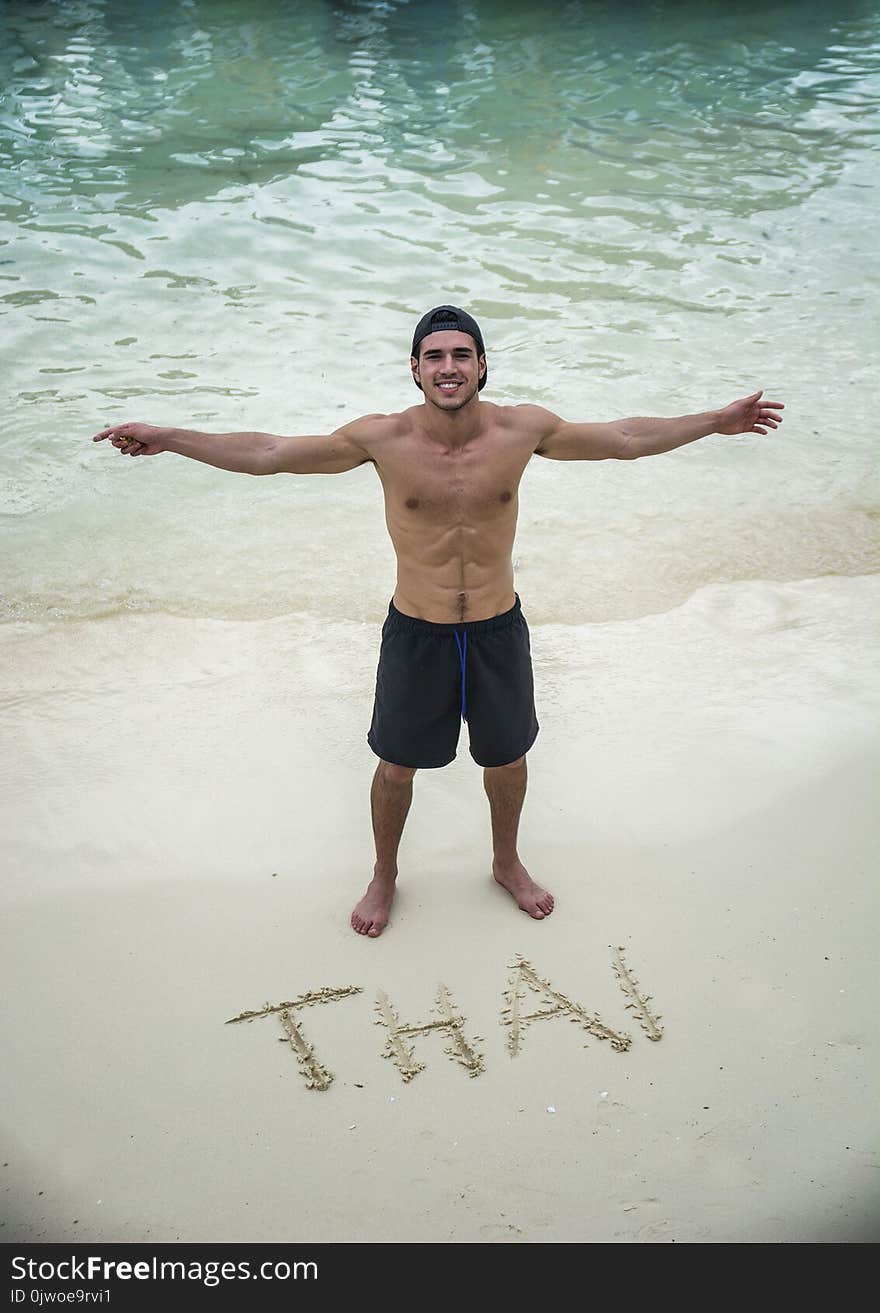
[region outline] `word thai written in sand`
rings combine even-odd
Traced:
[[[518,955],[509,968],[512,972],[501,1013],[501,1024],[507,1028],[507,1049],[512,1057],[520,1052],[526,1027],[534,1022],[562,1015],[599,1040],[608,1040],[613,1051],[626,1052],[633,1042],[629,1033],[617,1031],[538,974],[530,962]],[[439,1031],[448,1041],[444,1052],[474,1077],[485,1071],[485,1061],[477,1046],[482,1037],[467,1038],[465,1017],[455,1005],[447,985],[440,984],[434,1006],[435,1020],[422,1023],[403,1023],[388,996],[380,989],[375,1000],[376,1023],[388,1031],[382,1055],[394,1063],[406,1083],[426,1068],[417,1060],[411,1038]],[[292,1048],[309,1089],[327,1091],[335,1075],[317,1058],[313,1045],[306,1037],[298,1014],[306,1007],[332,1002],[363,992],[359,985],[310,991],[292,1000],[244,1012],[224,1023],[229,1025],[277,1014],[284,1034],[278,1038]],[[660,1014],[652,1010],[652,997],[644,992],[625,960],[623,947],[612,948],[612,966],[616,979],[627,1000],[625,1007],[633,1012],[648,1039],[658,1041],[663,1033]],[[527,1011],[527,990],[538,996],[544,1005],[537,1010]]]

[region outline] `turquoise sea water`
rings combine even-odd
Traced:
[[[100,0],[0,4],[0,304],[5,402],[0,467],[3,616],[37,621],[137,611],[250,619],[295,611],[353,620],[381,616],[395,578],[376,476],[369,466],[335,478],[249,480],[170,457],[132,461],[88,440],[100,426],[127,418],[213,429],[325,432],[360,413],[396,410],[418,399],[407,372],[411,327],[426,307],[447,299],[468,306],[483,324],[490,367],[489,400],[542,403],[573,420],[705,410],[760,387],[787,404],[785,426],[772,438],[716,439],[638,464],[532,462],[522,485],[517,586],[534,621],[597,622],[668,610],[705,584],[865,574],[878,570],[876,234],[880,84],[880,4],[567,3],[551,6],[471,0],[270,3]]]

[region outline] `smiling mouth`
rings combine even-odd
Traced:
[[[450,381],[444,381],[437,384],[438,388],[442,391],[451,393],[461,386],[460,382]]]

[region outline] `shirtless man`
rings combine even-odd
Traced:
[[[533,880],[517,854],[517,834],[527,781],[526,754],[537,736],[528,630],[514,586],[512,556],[521,476],[534,453],[555,460],[631,459],[666,452],[711,434],[765,433],[781,424],[781,402],[762,402],[760,391],[718,410],[672,418],[631,418],[605,423],[570,423],[537,405],[500,406],[479,398],[488,376],[485,349],[478,323],[463,310],[445,305],[428,312],[415,329],[409,365],[423,401],[397,414],[364,416],[324,436],[282,437],[256,432],[212,434],[126,422],[103,429],[93,440],[109,439],[122,454],[138,456],[170,451],[222,469],[256,475],[340,473],[372,461],[384,488],[387,527],[397,556],[397,582],[383,630],[369,743],[379,760],[370,791],[376,858],[373,877],[350,920],[357,933],[376,938],[387,925],[397,877],[397,855],[418,768],[440,768],[454,759],[462,720],[467,720],[471,754],[482,767],[491,816],[494,878],[532,918],[542,919],[553,911],[554,897]]]

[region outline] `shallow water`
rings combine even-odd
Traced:
[[[490,369],[489,400],[543,403],[570,419],[680,413],[722,404],[759,387],[787,404],[784,428],[770,436],[710,440],[637,464],[532,462],[522,484],[516,583],[532,621],[572,623],[628,618],[673,608],[705,584],[867,574],[878,570],[878,487],[874,411],[877,363],[876,149],[880,124],[880,4],[728,4],[564,4],[550,10],[532,3],[242,3],[43,2],[0,6],[0,149],[4,158],[0,237],[0,296],[7,396],[0,460],[3,614],[8,619],[91,618],[127,610],[248,619],[302,611],[321,618],[371,620],[382,616],[395,579],[377,479],[369,466],[336,478],[245,479],[172,457],[131,461],[88,439],[103,424],[128,418],[208,428],[322,433],[361,413],[396,410],[418,399],[407,372],[411,326],[428,305],[448,300],[467,305],[483,323]]]

